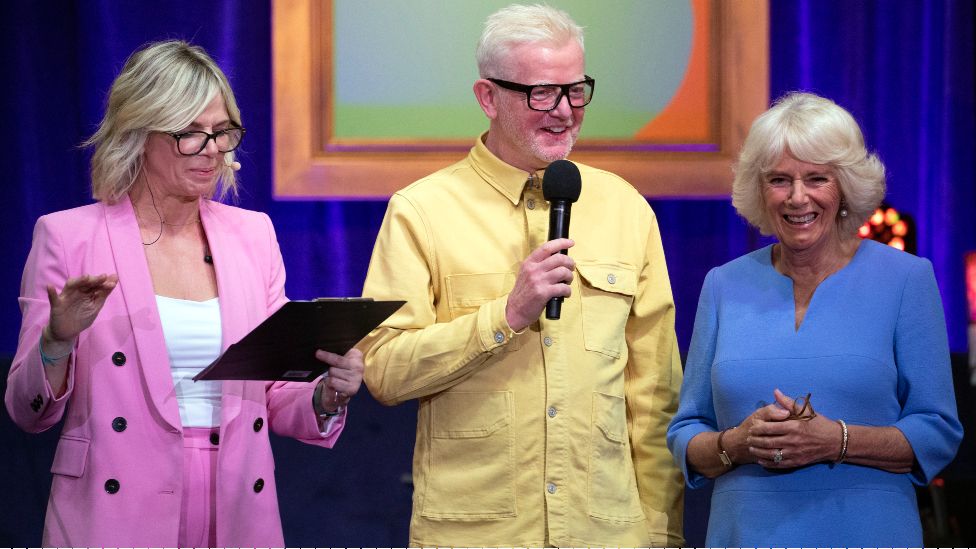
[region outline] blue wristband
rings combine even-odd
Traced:
[[[46,354],[43,350],[43,331],[39,339],[38,348],[41,358],[43,364],[48,365],[54,365],[58,361],[63,359],[69,356],[73,352],[70,350],[66,353],[60,356],[52,357]]]

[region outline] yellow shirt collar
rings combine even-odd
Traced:
[[[484,143],[488,132],[486,131],[478,137],[470,155],[472,165],[474,169],[483,179],[515,205],[519,203],[526,183],[529,178],[534,176],[541,183],[544,170],[539,170],[533,173],[529,173],[508,164],[493,154]]]

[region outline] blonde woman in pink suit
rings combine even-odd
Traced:
[[[339,357],[319,350],[315,357],[330,365],[328,376],[314,383],[192,382],[191,377],[283,304],[285,273],[273,226],[267,216],[213,201],[236,190],[234,153],[244,133],[234,96],[222,71],[202,49],[177,40],[150,44],[132,55],[112,86],[106,115],[89,144],[95,146],[91,172],[95,204],[43,216],[37,222],[21,288],[22,327],[4,401],[12,419],[25,431],[42,432],[65,418],[52,469],[53,481],[42,542],[44,546],[283,546],[268,430],[319,446],[332,447],[344,427],[346,403],[360,388],[363,364],[358,350]]]

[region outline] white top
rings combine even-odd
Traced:
[[[221,381],[195,381],[191,378],[211,363],[220,355],[222,330],[218,298],[200,302],[167,297],[157,295],[156,300],[168,353],[182,425],[186,427],[214,427],[220,424]]]

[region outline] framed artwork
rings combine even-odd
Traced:
[[[280,199],[385,199],[398,189],[462,158],[489,124],[471,92],[478,75],[473,53],[485,18],[511,0],[276,0],[273,4],[274,195]],[[728,196],[732,182],[731,165],[753,119],[768,106],[768,9],[767,0],[550,0],[549,4],[567,11],[585,30],[586,72],[596,80],[593,102],[587,107],[582,131],[570,159],[612,171],[627,179],[646,196]]]

